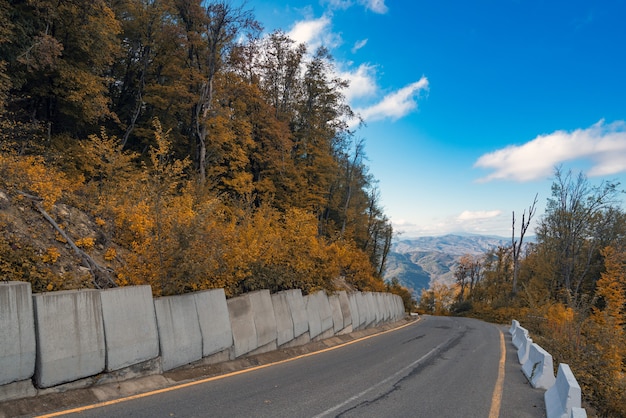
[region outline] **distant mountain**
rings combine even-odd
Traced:
[[[450,284],[454,282],[453,271],[460,257],[466,254],[475,255],[480,255],[497,246],[510,244],[510,238],[478,235],[460,235],[450,234],[445,236],[431,237],[424,237],[400,240],[393,244],[388,257],[385,279],[397,278],[402,285],[412,290],[416,298],[420,298],[422,289],[428,289],[432,283],[439,282]]]

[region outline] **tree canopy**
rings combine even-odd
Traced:
[[[274,290],[299,287],[306,291],[335,288],[337,284],[358,289],[384,290],[383,273],[393,231],[381,207],[376,184],[365,163],[364,142],[348,129],[347,120],[354,116],[343,95],[348,82],[337,77],[331,54],[324,47],[313,51],[279,31],[260,37],[261,25],[250,10],[225,1],[175,0],[134,0],[52,3],[46,0],[0,2],[0,154],[3,163],[0,190],[16,199],[25,195],[41,199],[48,210],[58,202],[71,203],[92,216],[102,230],[96,244],[107,248],[106,264],[117,284],[150,283],[157,294],[169,294],[222,286],[231,295],[262,287]],[[37,274],[37,291],[72,287],[70,280],[45,279],[45,274]],[[59,258],[52,248],[44,260],[49,264]]]

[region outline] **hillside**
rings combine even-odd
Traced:
[[[460,257],[466,254],[479,255],[496,246],[509,244],[511,239],[502,237],[475,235],[460,235],[450,234],[445,236],[431,237],[423,237],[401,240],[394,243],[388,257],[387,267],[385,275],[385,279],[398,278],[401,284],[413,290],[415,296],[419,299],[422,289],[428,289],[431,284],[437,282],[450,283],[454,282],[453,273],[454,267]]]

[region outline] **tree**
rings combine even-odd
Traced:
[[[581,173],[575,177],[569,172],[565,174],[558,167],[555,171],[555,180],[552,186],[552,197],[548,199],[546,211],[537,228],[538,251],[553,261],[556,271],[553,292],[569,306],[575,308],[580,301],[581,288],[586,281],[596,281],[590,273],[593,264],[602,261],[598,258],[600,237],[595,235],[598,220],[604,219],[607,212],[611,210],[617,201],[617,183],[603,181],[598,187],[591,186],[585,176]]]
[[[515,238],[515,213],[513,210],[512,219],[512,239],[511,243],[513,259],[513,272],[512,291],[512,295],[517,294],[517,285],[519,273],[520,256],[523,245],[523,240],[535,212],[535,206],[537,202],[537,194],[528,210],[528,218],[525,220],[526,212],[525,210],[522,215],[519,243]]]
[[[593,390],[600,393],[602,397],[607,400],[603,406],[605,410],[616,416],[623,414],[626,410],[626,378],[624,374],[626,370],[626,329],[626,254],[612,247],[606,247],[601,252],[604,259],[605,269],[597,283],[596,295],[599,299],[586,325],[587,337],[591,346],[589,351],[595,354],[590,362],[597,364],[598,373],[594,380]]]
[[[214,103],[214,86],[215,78],[222,67],[228,52],[236,40],[240,32],[244,30],[258,31],[260,27],[249,10],[244,10],[243,6],[235,8],[225,1],[220,1],[213,3],[209,3],[204,11],[205,16],[194,23],[193,30],[199,30],[199,45],[190,44],[190,56],[197,58],[192,62],[199,77],[197,81],[198,97],[193,110],[193,126],[197,142],[196,146],[197,164],[200,182],[203,183],[206,179],[206,163],[208,132],[208,120],[212,115]],[[192,20],[188,20],[189,25]]]
[[[107,2],[103,0],[98,0],[87,3],[71,0],[59,3],[46,0],[39,0],[31,2],[13,2],[12,15],[17,18],[13,21],[12,43],[2,51],[8,62],[7,74],[11,74],[13,88],[9,101],[19,107],[21,117],[26,117],[33,123],[43,122],[47,127],[49,139],[52,134],[67,132],[75,133],[91,133],[104,119],[114,117],[109,108],[110,100],[108,94],[108,73],[119,49],[117,36],[120,31],[120,26]]]

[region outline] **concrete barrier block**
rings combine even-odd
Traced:
[[[202,339],[194,293],[181,295],[162,297],[154,300],[156,314],[163,372],[202,359]]]
[[[154,304],[150,285],[143,286],[131,286],[104,290],[100,292],[105,336],[106,358],[106,371],[120,370],[119,369],[155,358],[159,355],[159,341]]]
[[[522,344],[528,336],[529,335],[528,331],[524,328],[520,326],[518,326],[515,331],[512,338],[512,342],[514,346],[518,349],[519,349]]]
[[[338,291],[337,295],[339,299],[341,311],[343,317],[344,329],[348,327],[352,328],[352,316],[350,306],[350,302],[346,291]]]
[[[105,368],[105,344],[101,302],[99,291],[93,290],[67,291],[46,293],[33,295],[33,299],[37,347],[37,353],[35,373],[35,382],[38,387],[45,388],[91,376],[102,372]]]
[[[230,318],[225,293],[223,289],[213,289],[194,293],[195,302],[202,339],[202,354],[204,358],[229,348],[233,345],[233,339]]]
[[[309,336],[311,340],[316,337],[322,333],[322,328],[321,323],[319,302],[315,295],[316,294],[310,294],[305,296],[304,295],[305,307],[307,314],[309,325]]]
[[[381,306],[381,313],[382,321],[386,323],[387,322],[388,322],[391,316],[391,312],[389,300],[389,294],[387,293],[378,293],[379,297],[379,303]]]
[[[553,386],[548,389],[544,395],[546,407],[547,418],[570,418],[574,408],[581,408],[581,389],[572,372],[569,365],[561,363],[559,366],[556,379]],[[580,410],[576,410],[576,414],[580,414]]]
[[[277,328],[271,296],[269,290],[261,290],[249,293],[249,296],[253,313],[253,314],[257,337],[257,348],[271,343],[275,343],[277,339]]]
[[[360,326],[360,316],[356,293],[349,293],[348,296],[349,303],[353,330],[358,330]]]
[[[35,371],[36,347],[35,328],[31,287],[30,283],[12,281],[8,282],[0,282],[0,337],[0,381],[1,385],[28,379],[32,377]]]
[[[367,328],[373,322],[372,318],[374,317],[369,304],[367,296],[364,292],[357,292],[356,297],[359,311],[360,321],[360,329]]]
[[[405,308],[403,298],[398,295],[395,296],[396,304],[397,308],[396,309],[397,315],[395,319],[400,320],[404,317],[405,313]]]
[[[585,408],[573,407],[569,418],[587,418],[587,414]]]
[[[367,327],[375,326],[378,322],[378,319],[380,315],[378,311],[378,307],[373,293],[371,292],[365,292],[364,295],[367,307],[368,318],[367,321]]]
[[[522,341],[522,342],[517,352],[518,360],[521,365],[523,365],[528,359],[530,351],[530,347],[532,346],[533,342],[531,338],[527,337]]]
[[[321,324],[321,331],[322,333],[328,330],[333,329],[334,326],[332,310],[328,297],[325,291],[319,291],[314,294],[314,297],[318,299],[319,312]]]
[[[375,324],[380,324],[382,321],[382,313],[381,306],[379,302],[378,293],[376,292],[368,292],[368,297],[371,296],[371,303],[373,303],[374,310],[375,316],[375,321],[374,319]]]
[[[294,330],[293,315],[292,315],[288,300],[287,293],[283,292],[279,292],[271,295],[272,305],[273,303],[274,314],[276,321],[277,341],[277,345],[280,346],[294,339]]]
[[[335,334],[340,332],[344,328],[343,319],[343,315],[341,311],[341,307],[338,295],[334,294],[328,296],[328,300],[331,307],[332,316],[333,320],[333,328]]]
[[[234,354],[236,358],[253,351],[258,347],[256,329],[249,294],[246,294],[227,300],[227,303],[233,336]]]
[[[548,389],[553,386],[555,379],[553,369],[553,359],[551,355],[541,347],[534,342],[530,347],[528,359],[522,366],[522,370],[525,375],[533,387],[536,388]]]
[[[510,328],[509,329],[509,334],[512,335],[514,334],[516,328],[520,326],[520,325],[519,321],[516,320],[512,320],[512,324]]]
[[[294,338],[297,338],[309,331],[309,322],[304,299],[300,289],[291,289],[293,290],[282,291],[286,296],[292,316],[294,328]]]

